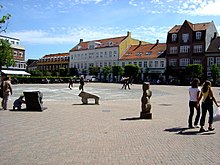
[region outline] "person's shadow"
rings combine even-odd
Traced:
[[[174,132],[175,134],[184,135],[210,135],[215,134],[215,132],[211,132],[207,131],[203,132],[198,132],[200,131],[195,128],[178,127],[173,127],[175,128],[170,128],[163,130],[169,132]]]

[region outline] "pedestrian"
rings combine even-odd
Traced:
[[[80,83],[79,90],[84,91],[84,77],[82,75],[80,78]]]
[[[26,103],[24,99],[24,95],[20,95],[20,97],[14,101],[13,105],[13,109],[14,111],[17,107],[18,110],[22,110],[21,109],[22,104]]]
[[[70,90],[72,89],[73,85],[73,81],[70,77],[69,82],[69,86],[68,86]]]
[[[192,82],[191,83],[191,87],[187,90],[189,90],[189,107],[190,111],[188,121],[188,127],[191,128],[198,127],[198,123],[200,118],[200,105],[197,105],[197,99],[199,96],[201,89],[199,88],[199,84],[200,82],[198,78],[194,78]],[[194,113],[194,110],[195,108],[197,113],[194,121],[194,127],[192,124],[193,117]]]
[[[201,128],[200,127],[200,132],[205,132],[206,130],[205,131],[204,127],[206,116],[207,111],[209,112],[209,116],[208,121],[209,124],[208,129],[209,131],[213,131],[214,129],[212,125],[213,123],[213,100],[217,107],[219,107],[213,93],[211,86],[211,82],[207,80],[206,80],[203,85],[201,91],[201,92],[199,96],[197,102],[197,104],[198,106],[200,101],[203,97],[202,104],[202,115],[200,120],[200,124]]]
[[[8,76],[6,76],[3,82],[3,93],[2,106],[4,110],[7,110],[8,106],[7,108],[8,100],[11,93],[12,96],[12,86],[10,81],[10,77]]]

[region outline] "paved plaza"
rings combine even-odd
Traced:
[[[78,84],[74,84],[73,90],[68,89],[68,84],[23,84],[13,85],[14,94],[9,101],[9,109],[12,109],[12,103],[23,91],[40,90],[43,94],[44,106],[48,108],[42,112],[0,110],[0,165],[158,165],[162,164],[167,165],[215,165],[220,164],[220,122],[214,122],[215,131],[209,132],[199,133],[199,128],[187,129],[188,111],[188,87],[180,86],[151,85],[151,89],[153,93],[151,100],[152,106],[153,120],[148,120],[140,119],[142,89],[142,85],[133,84],[130,90],[121,90],[121,84],[87,83],[84,90],[100,96],[100,105],[82,105],[79,95]],[[219,91],[219,87],[213,87],[216,100],[220,100]],[[207,130],[207,119],[205,127]]]

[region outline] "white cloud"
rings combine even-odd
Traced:
[[[211,15],[216,16],[220,15],[220,9],[219,11],[220,5],[220,0],[163,0],[165,1],[159,0],[150,0],[152,1],[146,0],[130,0],[129,3],[131,5],[135,7],[139,7],[139,8],[151,13],[175,13],[191,15]]]
[[[171,28],[169,27],[149,27],[139,26],[141,27],[136,27],[128,29],[124,28],[112,27],[105,28],[107,27],[79,27],[75,28],[69,27],[61,27],[57,28],[52,27],[49,31],[35,30],[28,31],[12,32],[8,33],[7,35],[12,37],[19,38],[20,39],[22,43],[29,44],[53,44],[55,45],[59,43],[60,44],[71,44],[78,43],[81,38],[85,41],[87,41],[107,38],[123,36],[127,35],[127,31],[130,31],[132,34],[132,38],[154,43],[158,38],[161,42],[165,42],[166,40],[167,31]],[[63,33],[64,30],[67,33]]]

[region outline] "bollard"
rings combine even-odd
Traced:
[[[142,110],[140,114],[140,118],[143,119],[152,119],[151,106],[150,99],[152,95],[152,91],[150,89],[150,83],[148,82],[144,82],[142,87],[143,93],[143,95],[141,99],[141,106]]]

